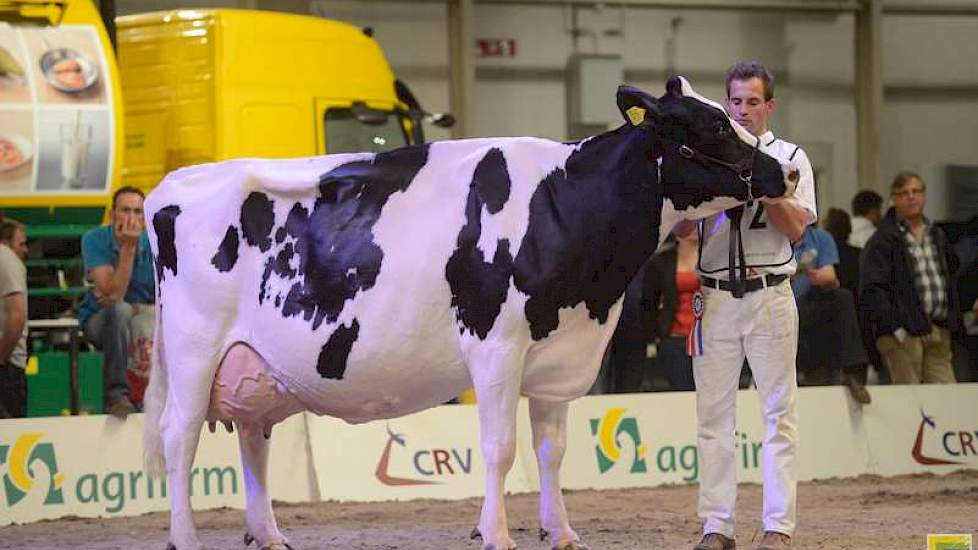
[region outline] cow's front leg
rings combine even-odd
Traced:
[[[570,527],[562,495],[560,481],[560,470],[566,447],[566,423],[568,408],[568,402],[550,402],[537,399],[530,399],[529,406],[535,452],[537,458],[540,481],[540,516],[542,535],[548,536],[553,548],[561,550],[583,549],[587,548],[580,540],[578,536]]]
[[[253,423],[239,424],[239,442],[246,489],[246,521],[248,530],[246,540],[254,540],[259,548],[271,550],[284,550],[288,548],[286,539],[279,530],[275,519],[267,484],[267,470],[269,441],[265,436],[261,425]]]
[[[504,485],[506,476],[514,462],[516,450],[516,412],[519,394],[519,380],[510,379],[482,385],[476,379],[475,386],[480,423],[481,447],[485,466],[486,482],[485,496],[479,524],[484,550],[508,550],[517,548],[509,535],[504,499]]]
[[[167,550],[199,550],[204,547],[198,537],[192,513],[190,497],[190,474],[200,435],[200,429],[203,424],[202,419],[187,420],[174,418],[176,414],[170,413],[170,419],[164,419],[161,430],[163,435],[168,494],[170,499],[170,541]],[[174,406],[169,411],[175,411]]]

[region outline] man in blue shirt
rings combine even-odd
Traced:
[[[862,405],[872,401],[864,386],[849,375],[851,370],[866,363],[867,357],[863,346],[852,291],[840,287],[835,267],[839,262],[838,249],[831,234],[813,224],[807,227],[802,237],[795,245],[794,252],[798,267],[797,275],[791,282],[799,313],[799,343],[797,363],[807,385],[820,385],[837,383],[837,367],[841,366],[844,380],[854,399]]]
[[[104,400],[106,412],[122,419],[135,410],[134,402],[140,404],[147,379],[155,320],[155,285],[152,256],[143,218],[144,193],[135,187],[123,187],[114,192],[109,224],[89,231],[82,237],[82,254],[88,279],[92,284],[92,289],[82,302],[79,313],[79,321],[87,338],[97,344],[104,353]]]

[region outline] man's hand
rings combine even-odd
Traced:
[[[135,248],[137,244],[143,229],[141,224],[137,218],[131,217],[127,219],[119,222],[115,225],[115,235],[120,248]]]
[[[830,290],[839,287],[839,282],[833,265],[829,265],[819,268],[811,268],[806,270],[806,274],[813,286],[826,290]]]

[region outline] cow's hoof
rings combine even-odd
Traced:
[[[542,541],[546,540],[549,536],[549,532],[545,529],[540,527],[539,531],[538,536],[539,534],[539,540]]]
[[[482,550],[517,550],[517,545],[516,547],[515,543],[505,547],[498,547],[494,544],[487,544],[483,546]]]
[[[482,537],[481,533],[478,527],[475,527],[470,534],[470,539],[473,540],[477,539],[481,539]]]
[[[260,550],[294,550],[292,546],[287,543],[273,543],[267,546],[263,546]]]
[[[560,544],[553,547],[553,550],[589,550],[589,546],[578,540],[574,541],[568,541]]]
[[[246,532],[243,537],[243,542],[245,546],[248,546],[252,544],[255,540],[255,538],[248,532]]]
[[[166,547],[166,550],[177,550],[175,546],[172,542],[169,542]]]

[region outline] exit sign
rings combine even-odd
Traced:
[[[477,57],[516,57],[517,45],[515,38],[481,38],[476,40],[477,52]]]

